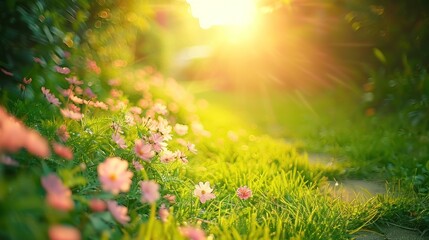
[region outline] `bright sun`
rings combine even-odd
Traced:
[[[213,26],[237,26],[242,27],[248,25],[253,21],[256,11],[256,7],[255,0],[187,0],[191,7],[192,15],[199,19],[200,26],[205,29],[209,28]]]

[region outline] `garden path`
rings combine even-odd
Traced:
[[[365,201],[380,194],[386,194],[386,185],[384,181],[380,180],[343,179],[345,180],[330,181],[321,189],[335,197],[339,197],[345,201]],[[378,228],[377,231],[362,230],[356,233],[353,237],[357,240],[420,240],[429,239],[429,237],[421,237],[422,234],[416,230],[403,227],[392,224]],[[336,168],[337,161],[334,157],[324,154],[308,154],[308,158],[310,165],[316,165],[328,168]]]
[[[373,180],[351,179],[344,179],[342,180],[328,181],[326,185],[323,189],[329,191],[329,193],[346,201],[355,201],[353,200],[365,201],[379,194],[385,194],[386,190],[385,181],[381,180]],[[310,165],[318,165],[324,168],[332,169],[341,168],[338,166],[336,166],[338,160],[331,156],[324,154],[308,154],[308,158]]]

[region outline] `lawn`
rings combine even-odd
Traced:
[[[429,152],[426,147],[428,137],[424,127],[417,127],[410,125],[404,117],[408,113],[387,114],[379,113],[368,116],[362,102],[362,91],[357,87],[339,87],[322,89],[318,92],[306,90],[278,91],[274,89],[262,91],[246,92],[239,93],[228,91],[215,91],[202,87],[194,87],[191,84],[190,89],[194,88],[197,95],[213,103],[217,106],[227,109],[248,122],[250,128],[293,144],[302,153],[328,154],[345,168],[344,176],[371,179],[407,179],[407,183],[413,183],[420,193],[427,193],[427,170]]]
[[[350,149],[371,145],[371,143],[350,144],[349,149],[343,149],[341,143],[348,140],[345,129],[357,135],[361,124],[351,130],[349,121],[343,118],[353,114],[368,122],[372,121],[350,108],[340,114],[328,109],[332,95],[314,99],[318,105],[296,93],[272,95],[274,99],[267,98],[268,104],[246,98],[226,92],[217,92],[187,84],[185,88],[171,80],[160,80],[158,75],[148,75],[143,82],[138,77],[141,71],[129,71],[127,83],[138,80],[142,87],[140,92],[125,85],[118,96],[118,87],[112,87],[108,110],[99,109],[88,103],[80,103],[84,117],[76,120],[68,118],[44,98],[32,102],[23,98],[4,102],[11,115],[23,120],[26,126],[37,129],[48,141],[67,146],[73,153],[71,160],[53,148],[57,153],[39,158],[30,156],[31,147],[24,145],[27,150],[11,154],[16,163],[2,165],[2,234],[5,238],[18,239],[32,237],[41,239],[58,224],[77,227],[85,238],[123,237],[140,238],[178,238],[186,235],[186,226],[192,230],[203,229],[206,235],[225,239],[349,239],[362,228],[371,228],[372,223],[394,222],[423,232],[427,227],[427,197],[413,193],[409,181],[403,181],[400,190],[395,181],[404,175],[382,174],[377,176],[389,181],[389,193],[363,201],[344,201],[325,188],[328,180],[356,177],[372,179],[368,174],[374,171],[373,164],[353,160]],[[132,176],[129,188],[120,188],[116,193],[106,186],[98,167],[113,157],[124,159]],[[44,200],[45,191],[50,191],[38,180],[51,174],[59,176],[66,189],[71,192],[72,205],[68,207]],[[162,140],[163,149],[147,157],[138,148],[139,139],[150,139],[155,133],[170,135],[172,140]],[[321,152],[343,159],[338,167],[333,169],[309,164],[307,152]],[[90,203],[96,199],[106,203],[114,201],[128,208],[125,220],[114,213],[111,207],[98,213]],[[155,181],[159,189],[159,194],[149,203],[140,182]],[[199,182],[208,182],[214,195],[205,201],[194,192]],[[60,138],[61,124],[67,129],[70,138],[65,141]],[[156,124],[140,114],[153,114],[160,115]],[[236,190],[246,186],[248,198],[240,198]],[[149,99],[144,96],[153,97],[152,105],[142,108],[136,106]],[[379,131],[364,136],[372,140],[378,137]],[[162,218],[161,209],[166,209],[170,217]],[[185,130],[176,127],[176,123],[190,127]],[[370,156],[374,147],[360,154]],[[194,155],[191,143],[195,143],[198,152]],[[173,102],[173,112],[161,106],[171,106]],[[329,136],[319,135],[324,131],[331,131]],[[239,104],[252,105],[251,109]],[[74,101],[67,98],[60,98],[64,101]],[[124,142],[118,140],[117,132]],[[167,196],[175,196],[173,201]]]
[[[376,47],[365,43],[367,37],[360,28],[382,32],[384,25],[368,18],[367,9],[381,21],[392,15],[390,8],[366,3],[338,6],[333,1],[324,5],[296,5],[294,1],[239,1],[238,5],[214,0],[202,6],[199,1],[57,1],[37,0],[33,2],[9,0],[0,3],[0,143],[0,239],[40,239],[63,240],[98,239],[322,239],[367,239],[363,234],[372,233],[379,238],[389,238],[394,235],[408,239],[425,239],[429,233],[429,159],[427,123],[427,93],[429,76],[424,66],[414,63],[426,59],[405,47],[370,35]],[[410,52],[410,60],[404,52],[384,51],[383,46],[401,47]],[[333,39],[337,45],[359,47],[346,53],[332,47]],[[349,65],[349,59],[357,61],[369,51],[365,64]],[[426,37],[425,32],[417,29],[410,41]],[[375,192],[363,186],[377,184],[382,190]],[[386,36],[396,35],[395,28],[386,30]],[[370,75],[366,84],[356,76]],[[391,59],[402,60],[401,70]],[[357,42],[350,44],[352,30]]]

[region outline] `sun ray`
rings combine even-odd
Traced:
[[[256,12],[256,5],[255,1],[251,0],[186,0],[190,5],[192,14],[194,17],[199,19],[200,26],[205,29],[215,26],[246,26],[252,23]]]

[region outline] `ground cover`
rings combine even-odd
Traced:
[[[407,228],[419,229],[421,235],[428,227],[427,204],[427,154],[425,144],[425,129],[411,126],[402,118],[405,113],[400,113],[396,115],[366,114],[362,104],[356,104],[362,101],[362,95],[358,88],[349,87],[345,88],[325,89],[318,93],[303,91],[286,91],[277,92],[271,89],[268,93],[259,91],[251,93],[233,94],[227,91],[213,91],[202,88],[195,90],[211,101],[217,103],[249,121],[254,129],[262,130],[295,146],[299,152],[308,155],[314,171],[321,165],[323,174],[329,179],[334,190],[344,195],[344,191],[335,190],[336,186],[345,188],[348,193],[356,191],[362,194],[366,192],[381,193],[386,193],[377,200],[382,207],[377,224],[396,223]],[[348,199],[355,199],[354,195],[347,194]]]
[[[390,179],[395,177],[404,178],[413,183],[419,192],[427,193],[428,167],[427,158],[429,154],[426,147],[428,137],[424,127],[411,126],[405,119],[407,113],[403,112],[393,115],[367,113],[363,103],[363,93],[357,88],[348,87],[348,88],[324,89],[319,92],[313,93],[306,91],[276,91],[272,89],[264,92],[244,93],[240,94],[229,92],[216,93],[211,91],[201,93],[201,95],[224,106],[229,108],[253,124],[253,128],[257,128],[275,137],[280,137],[290,142],[294,142],[299,148],[304,148],[307,152],[314,153],[328,154],[334,158],[341,164],[341,159],[348,159],[343,162],[347,170],[346,175],[357,177]]]
[[[127,72],[104,91],[109,94],[96,99],[80,93],[78,89],[87,85],[58,71],[57,77],[66,83],[73,94],[61,96],[57,89],[42,89],[44,96],[30,100],[25,93],[19,98],[7,98],[7,92],[3,92],[2,141],[1,190],[1,237],[7,239],[42,238],[67,231],[86,239],[115,238],[185,238],[195,234],[204,240],[203,235],[224,239],[349,239],[356,232],[386,213],[385,206],[375,199],[363,202],[346,202],[328,193],[321,191],[331,171],[309,165],[307,156],[294,145],[265,134],[252,126],[252,121],[210,101],[196,99],[176,82],[146,68]],[[20,128],[34,129],[41,134],[38,143],[27,140],[9,149],[6,141],[12,139],[7,124]],[[37,93],[40,86],[28,84]],[[54,154],[45,153],[52,148]],[[390,196],[385,201],[395,201]],[[47,148],[46,152],[34,151]],[[112,184],[120,180],[119,186]],[[19,130],[25,134],[29,130]]]

